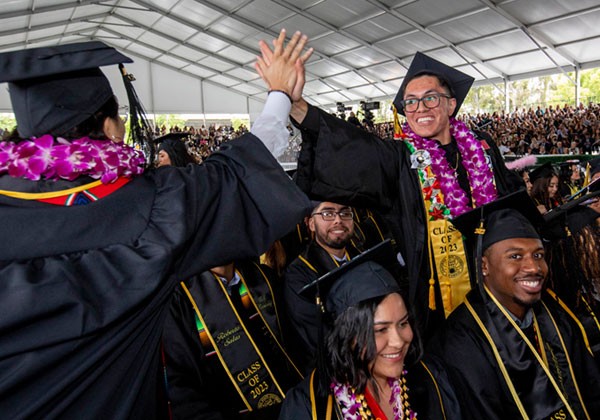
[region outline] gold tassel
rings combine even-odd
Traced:
[[[393,114],[394,118],[394,140],[398,140],[406,138],[406,136],[401,127],[398,114],[396,107],[392,105]]]
[[[435,284],[435,280],[431,277],[429,280],[429,309],[432,310],[436,310],[435,293],[435,287],[434,289]]]
[[[589,184],[591,180],[591,164],[588,162],[587,162],[584,179],[582,187],[587,187]]]
[[[484,235],[486,231],[486,230],[484,227],[484,221],[482,218],[480,221],[479,227],[476,228],[474,232],[475,234],[480,235]]]

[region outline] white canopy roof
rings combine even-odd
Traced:
[[[600,66],[600,0],[233,0],[4,0],[0,9],[0,51],[4,51],[92,40],[100,40],[115,47],[136,61],[127,68],[137,79],[136,88],[149,113],[248,113],[253,115],[260,110],[266,88],[253,69],[259,39],[271,40],[283,26],[291,33],[298,29],[308,34],[315,51],[307,66],[306,98],[311,102],[323,106],[344,102],[389,98],[395,95],[414,53],[420,51],[474,76],[478,84],[500,83],[509,80]],[[104,69],[120,98],[125,98],[116,67]],[[0,91],[0,111],[10,111],[10,101],[4,84]]]

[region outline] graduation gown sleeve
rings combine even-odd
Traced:
[[[274,240],[285,235],[309,212],[310,204],[305,195],[298,189],[261,142],[255,136],[247,135],[222,146],[222,151],[215,153],[202,165],[188,165],[181,175],[185,181],[185,191],[186,221],[189,227],[188,238],[184,257],[179,264],[178,277],[184,278],[219,264],[256,256],[265,251]],[[237,147],[239,142],[250,143],[245,147]],[[213,185],[221,185],[217,190]]]
[[[168,397],[171,402],[171,411],[174,419],[187,419],[200,418],[210,420],[224,420],[221,404],[227,404],[223,401],[218,401],[210,397],[215,394],[209,390],[215,386],[206,375],[206,371],[202,366],[202,359],[205,355],[199,340],[195,324],[193,309],[187,298],[178,287],[173,296],[163,332],[163,341],[165,360],[168,371],[168,383],[167,387]]]
[[[313,420],[312,416],[310,394],[310,375],[307,375],[303,381],[292,389],[287,393],[279,415],[279,420]],[[334,414],[333,419],[337,418]]]
[[[309,112],[300,127],[303,141],[298,163],[297,184],[304,190],[319,198],[335,202],[349,203],[355,206],[362,207],[390,208],[393,204],[390,198],[398,195],[399,147],[402,151],[405,145],[389,141],[384,141],[377,137],[315,107],[309,105]]]
[[[474,131],[478,139],[483,142],[489,147],[488,154],[490,157],[494,171],[494,176],[498,192],[501,197],[525,187],[524,181],[522,179],[518,174],[508,169],[505,164],[502,155],[492,137],[488,133],[479,131]]]
[[[491,352],[484,341],[477,334],[475,325],[467,327],[462,324],[447,324],[441,335],[436,337],[430,346],[433,353],[441,352],[440,357],[445,363],[446,371],[458,399],[463,419],[468,420],[520,418],[520,414],[513,404],[505,404],[504,396],[510,394],[505,382],[498,379],[501,375]],[[458,315],[452,315],[456,318],[462,318],[466,309],[463,305],[455,310]]]
[[[313,300],[312,302],[299,294],[300,289],[309,283],[311,279],[318,279],[318,274],[314,272],[297,260],[288,266],[284,274],[284,300],[286,311],[289,314],[288,321],[293,330],[287,335],[292,345],[290,350],[294,358],[301,368],[305,373],[314,367],[316,350],[318,346],[318,334],[320,323],[319,309]]]
[[[136,418],[152,419],[160,415],[156,397],[160,388],[159,343],[168,303],[176,283],[219,263],[261,253],[278,237],[291,230],[310,208],[309,200],[292,183],[271,155],[256,137],[247,135],[232,142],[202,165],[191,165],[184,169],[171,167],[161,168],[134,179],[112,194],[85,206],[64,207],[0,196],[0,237],[12,239],[0,241],[0,305],[5,315],[0,318],[0,413],[7,418],[79,418],[83,412],[89,418],[129,419]]]

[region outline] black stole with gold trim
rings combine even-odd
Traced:
[[[230,296],[222,282],[210,272],[203,273],[194,281],[182,282],[182,286],[196,314],[199,337],[206,354],[206,362],[221,366],[239,396],[238,401],[231,401],[232,404],[239,404],[241,413],[280,404],[288,390],[303,378],[291,361],[281,345],[281,337],[277,310],[270,283],[258,265],[252,263],[253,270],[246,270],[246,275],[238,269],[241,279],[239,290],[234,289],[240,298]]]
[[[533,306],[535,318],[542,342],[537,344],[527,337],[505,313],[505,309],[501,307],[491,299],[487,298],[483,302],[479,290],[473,290],[467,296],[468,306],[472,309],[471,313],[481,321],[480,327],[486,335],[492,339],[508,375],[505,379],[509,388],[513,386],[515,392],[513,396],[516,405],[526,412],[530,419],[588,419],[578,387],[585,384],[578,384],[572,374],[572,368],[569,364],[569,351],[562,336],[563,332],[557,327],[560,323],[542,300]]]

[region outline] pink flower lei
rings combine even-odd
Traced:
[[[450,117],[450,133],[455,139],[462,158],[462,164],[466,170],[471,189],[471,193],[476,208],[497,198],[497,191],[493,181],[493,173],[487,162],[480,142],[474,138],[473,134],[463,122]],[[459,186],[456,171],[450,167],[445,157],[445,153],[437,141],[424,138],[416,134],[406,123],[402,129],[410,139],[417,150],[422,149],[428,151],[431,157],[431,170],[439,181],[440,189],[444,197],[444,204],[451,211],[451,216],[455,217],[471,210],[468,197],[463,189]]]
[[[44,135],[40,137],[15,143],[11,142],[0,142],[0,174],[7,174],[13,177],[23,178],[35,181],[42,179],[54,180],[59,179],[73,180],[81,176],[88,176],[94,179],[100,179],[102,183],[106,184],[114,181],[121,176],[129,177],[143,173],[145,162],[143,153],[126,144],[109,141],[95,140],[86,137],[70,141],[60,138],[55,139],[50,135]]]
[[[369,419],[371,417],[363,405],[365,398],[363,394],[357,394],[355,389],[349,385],[333,382],[330,386],[336,400],[341,409],[344,420],[354,420]],[[393,378],[388,378],[388,384],[392,390],[389,402],[391,404],[394,415],[394,420],[399,420],[404,419],[413,420],[417,420],[417,413],[413,411],[408,403],[408,400],[405,376],[407,372],[403,370],[403,375],[401,379]]]

